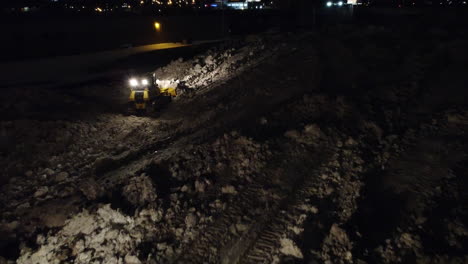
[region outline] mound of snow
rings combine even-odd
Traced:
[[[156,80],[156,85],[157,83],[158,87],[165,89],[166,88],[177,88],[178,85],[180,81],[178,80],[171,79],[165,80],[158,80],[160,79]]]
[[[132,217],[126,216],[119,212],[110,208],[110,205],[106,205],[99,208],[96,213],[89,213],[86,209],[68,221],[62,230],[57,233],[46,238],[40,239],[42,244],[38,250],[34,251],[26,248],[22,250],[20,258],[16,262],[20,264],[37,264],[60,263],[65,260],[74,259],[73,263],[94,263],[95,260],[101,260],[101,263],[123,263],[131,259],[131,263],[140,263],[137,257],[133,255],[136,251],[138,244],[142,241],[143,233],[140,229],[134,227],[137,225]]]

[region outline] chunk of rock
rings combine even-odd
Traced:
[[[249,227],[247,225],[243,224],[236,224],[236,230],[242,233],[243,232],[247,231]]]
[[[422,247],[418,236],[414,236],[408,233],[403,233],[399,238],[397,241],[398,241],[398,245],[401,247],[409,249],[417,249]]]
[[[167,248],[167,243],[158,243],[156,246],[157,250],[160,251],[165,251]]]
[[[69,174],[66,172],[61,172],[57,174],[54,179],[55,179],[56,182],[62,182],[66,180],[67,178],[68,180]]]
[[[100,197],[103,192],[103,190],[101,186],[92,178],[88,178],[83,181],[79,184],[79,188],[89,201],[90,200],[94,200],[99,197]]]
[[[34,194],[34,197],[39,198],[37,197],[41,197],[48,193],[49,189],[47,186],[41,186],[43,187],[39,187]]]
[[[206,57],[205,60],[205,64],[210,65],[214,63],[213,61],[213,57],[210,55]]]
[[[346,140],[345,145],[348,146],[354,146],[358,144],[352,137],[350,137]]]
[[[342,229],[336,224],[333,224],[327,237],[323,241],[321,257],[324,260],[332,260],[332,263],[341,262],[345,260],[349,262],[349,259],[352,258],[351,249],[352,249],[352,245],[346,232]]]
[[[144,174],[140,175],[141,176],[131,178],[128,183],[123,189],[123,194],[126,199],[132,204],[136,206],[141,206],[151,202],[155,201],[157,197],[153,184],[150,178]]]
[[[284,136],[293,140],[299,143],[310,145],[315,145],[322,136],[322,132],[318,125],[314,124],[310,124],[305,126],[303,131],[301,132],[300,132],[296,130],[290,130],[285,133]]]
[[[333,240],[341,244],[345,244],[349,243],[349,239],[345,231],[339,227],[335,224],[333,224],[330,230],[330,234],[328,238],[329,238],[330,241]]]
[[[226,186],[225,186],[221,188],[221,192],[225,194],[237,194],[237,192],[234,186],[230,185]]]
[[[139,214],[140,217],[144,217],[148,218],[153,222],[159,222],[163,218],[163,214],[160,210],[148,209],[143,209]]]
[[[42,172],[49,176],[53,175],[55,173],[54,170],[53,170],[49,168],[45,168],[47,169],[43,169],[45,170]]]
[[[190,228],[194,227],[197,223],[197,216],[192,213],[188,214],[185,218],[185,222],[188,228]]]
[[[198,180],[196,181],[195,182],[195,188],[196,192],[203,193],[205,191],[206,185],[204,182]]]
[[[135,256],[127,254],[124,259],[125,263],[126,264],[139,264],[142,262]]]
[[[302,253],[295,243],[291,240],[287,238],[281,238],[280,241],[281,246],[280,251],[283,254],[288,256],[292,256],[296,258],[302,259],[303,258],[303,254]]]

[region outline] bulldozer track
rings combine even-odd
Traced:
[[[278,249],[280,245],[280,239],[288,232],[287,227],[294,225],[294,217],[305,212],[301,208],[301,206],[306,204],[305,200],[313,193],[312,189],[317,178],[320,172],[315,172],[305,180],[301,188],[286,201],[283,202],[283,206],[272,220],[266,225],[263,228],[259,234],[255,242],[245,253],[241,261],[235,263],[244,263],[248,264],[252,263],[270,263],[273,261],[272,256]]]
[[[235,241],[244,241],[249,242],[255,239],[256,229],[266,221],[269,215],[264,215],[259,217],[255,217],[255,213],[252,207],[252,201],[257,201],[259,191],[261,191],[264,183],[270,182],[270,179],[265,175],[256,175],[252,177],[255,181],[250,184],[248,188],[242,191],[236,198],[215,221],[207,230],[202,230],[202,233],[196,238],[192,244],[188,246],[175,262],[178,263],[230,263],[220,257],[220,255],[232,255],[231,248],[221,248],[222,245],[227,245]],[[239,218],[244,219],[249,227],[246,235],[233,239],[236,235],[229,230],[233,223],[236,223]],[[280,203],[276,201],[268,206],[275,207]],[[217,245],[216,249],[213,245]]]
[[[255,181],[250,184],[247,189],[243,190],[238,196],[210,227],[205,230],[201,230],[199,235],[182,253],[174,262],[179,263],[221,263],[225,264],[242,263],[271,263],[272,253],[278,250],[280,240],[286,231],[285,226],[292,224],[295,218],[290,216],[302,214],[301,208],[304,198],[312,194],[313,185],[322,166],[318,165],[315,170],[305,175],[300,175],[294,180],[287,183],[290,187],[298,186],[299,190],[294,192],[281,190],[275,190],[274,199],[270,200],[261,208],[252,201],[259,201],[259,194],[267,186],[271,184],[272,179],[265,174],[252,177]],[[243,232],[236,233],[232,231],[233,227],[238,219],[243,219],[248,228]],[[287,179],[287,175],[282,176]]]

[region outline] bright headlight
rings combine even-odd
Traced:
[[[343,4],[342,0],[341,2],[340,0],[338,3],[338,6],[342,6]]]
[[[138,85],[138,81],[135,79],[130,79],[129,83],[130,85],[130,86],[134,87]]]
[[[332,6],[332,2],[327,2],[326,5],[327,7],[331,7]]]
[[[149,83],[147,79],[142,79],[141,81],[142,85],[148,85],[148,83]]]

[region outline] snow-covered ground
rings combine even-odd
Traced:
[[[119,106],[126,100],[125,92],[112,85],[89,85],[66,91],[25,89],[17,94],[18,102],[2,99],[1,108],[9,113],[0,124],[1,181],[0,212],[0,263],[200,263],[466,263],[468,236],[466,198],[468,108],[464,100],[468,55],[464,48],[468,43],[468,37],[459,31],[447,36],[434,29],[423,31],[409,28],[404,31],[383,27],[336,26],[317,32],[291,33],[272,32],[227,42],[191,59],[178,59],[155,71],[158,79],[167,82],[178,81],[184,88],[168,107],[156,115],[134,116],[126,114]]]

